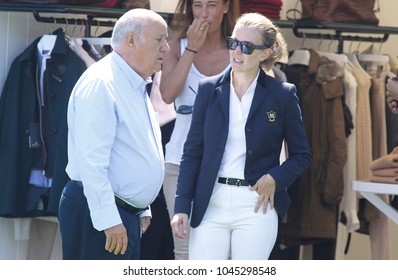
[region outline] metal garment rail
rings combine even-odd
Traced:
[[[350,41],[371,42],[382,43],[388,40],[390,34],[398,34],[398,27],[388,27],[376,25],[327,22],[317,22],[298,20],[272,20],[275,24],[281,28],[285,28],[292,29],[295,36],[301,38],[335,40],[338,42],[338,53],[342,53],[344,48],[344,41]],[[105,26],[112,27],[118,18],[127,11],[123,9],[103,8],[80,6],[74,6],[45,4],[12,4],[0,3],[0,11],[33,12],[34,18],[40,22],[61,24],[80,25],[86,26],[86,36],[90,38],[90,31],[92,27]],[[86,15],[86,18],[73,18],[55,17],[52,15],[57,13]],[[173,17],[173,13],[160,13],[170,26]],[[334,34],[326,33],[319,33],[319,30],[326,31],[334,31]],[[51,13],[51,16],[42,16],[43,13]],[[369,34],[374,34],[379,36],[369,36]],[[317,34],[313,30],[318,30]],[[362,33],[367,35],[357,35]]]
[[[386,42],[391,34],[398,34],[398,27],[389,27],[374,25],[327,22],[311,22],[301,21],[294,21],[292,30],[295,36],[301,38],[317,39],[336,40],[338,43],[337,53],[343,53],[344,49],[344,42],[347,41],[371,42],[380,43]],[[314,30],[334,31],[334,34],[328,33],[315,33]],[[352,35],[352,33],[363,34],[367,35]],[[378,36],[369,36],[369,34],[373,34]],[[306,29],[306,32],[301,31]],[[311,33],[307,30],[312,30]]]
[[[100,26],[113,27],[117,19],[128,10],[123,9],[103,8],[80,6],[56,5],[49,4],[45,5],[41,4],[6,4],[0,3],[0,11],[17,12],[32,12],[36,21],[47,23],[73,25],[85,25],[85,36],[90,38],[92,26],[96,28]],[[54,16],[54,14],[67,14],[84,15],[86,18],[67,18],[60,16]],[[172,19],[173,15],[168,13],[158,13],[164,18],[169,25]],[[51,16],[43,16],[43,14],[51,14]]]

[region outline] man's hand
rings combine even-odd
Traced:
[[[113,252],[115,255],[122,254],[122,255],[126,253],[128,243],[127,232],[123,224],[121,224],[105,229],[106,240],[105,249],[106,250],[111,253]]]
[[[150,225],[151,221],[151,218],[149,216],[145,216],[140,219],[141,233],[144,234],[147,230]]]

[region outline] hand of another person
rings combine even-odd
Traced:
[[[397,114],[398,114],[398,80],[397,80],[394,78],[390,78],[387,80],[386,87],[386,92],[387,100],[386,98],[387,104],[392,113]]]
[[[147,230],[151,223],[151,218],[149,216],[145,216],[145,217],[140,218],[140,221],[141,231],[143,235]]]
[[[171,224],[172,230],[174,235],[179,238],[185,238],[187,237],[188,227],[188,215],[183,213],[176,213],[172,219]]]
[[[398,114],[398,104],[397,100],[396,100],[392,97],[387,95],[386,102],[387,100],[387,104],[391,112],[395,114]]]
[[[200,19],[195,19],[189,27],[187,31],[188,48],[193,50],[198,51],[203,44],[205,40],[207,34],[208,28],[208,23],[202,18],[198,18]]]
[[[274,197],[276,186],[276,185],[275,181],[271,175],[267,174],[265,175],[264,175],[257,181],[255,185],[250,187],[249,189],[253,191],[256,191],[260,196],[255,207],[255,208],[254,212],[257,213],[261,205],[262,203],[263,205],[263,213],[265,214],[267,210],[268,204],[269,202],[270,204],[270,209],[274,209]]]
[[[120,252],[122,255],[126,253],[128,243],[127,232],[123,224],[121,224],[105,229],[106,240],[105,249],[111,253],[113,252],[117,256]]]

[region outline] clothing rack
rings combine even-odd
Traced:
[[[32,12],[36,21],[40,22],[56,24],[77,25],[85,25],[85,36],[90,38],[91,28],[93,27],[97,28],[101,26],[109,27],[113,27],[118,18],[128,11],[124,9],[102,8],[82,6],[53,5],[27,4],[6,4],[0,3],[0,11],[27,12]],[[46,13],[57,14],[70,14],[83,15],[87,18],[71,18],[48,16],[42,16]],[[158,13],[164,18],[169,25],[172,19],[172,14],[164,13]]]
[[[391,34],[398,34],[398,27],[389,27],[374,25],[328,22],[307,22],[298,20],[293,22],[293,25],[292,29],[295,36],[300,38],[321,39],[334,40],[338,41],[337,52],[342,54],[344,50],[344,42],[347,41],[369,42],[380,43],[386,42]],[[299,31],[304,29],[307,30],[329,30],[334,31],[334,34],[330,33],[316,33]],[[351,35],[353,33],[379,34],[379,36],[373,36]]]
[[[334,40],[338,41],[338,53],[343,53],[344,41],[353,41],[382,43],[388,40],[390,34],[398,34],[398,27],[389,27],[374,25],[328,22],[319,22],[296,20],[280,20],[274,19],[273,22],[281,28],[287,28],[292,29],[295,36],[299,38],[321,39]],[[63,24],[82,25],[86,26],[86,37],[90,37],[90,33],[91,27],[107,26],[112,27],[116,21],[113,20],[105,20],[102,18],[117,19],[128,10],[123,9],[103,8],[80,6],[54,5],[54,4],[45,5],[41,4],[12,4],[0,3],[0,11],[32,12],[36,21],[41,22],[57,24]],[[69,18],[49,16],[42,16],[41,13],[47,13],[56,14],[60,13],[67,14],[76,14],[85,15],[86,19],[78,18]],[[160,13],[170,26],[174,14],[168,13]],[[303,32],[302,30],[325,30],[334,31],[334,34],[326,33]],[[377,34],[382,36],[368,36],[352,35],[352,33],[369,34]]]

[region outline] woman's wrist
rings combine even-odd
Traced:
[[[191,49],[187,47],[185,47],[185,51],[186,50],[193,53],[197,54],[198,52],[198,51]]]

